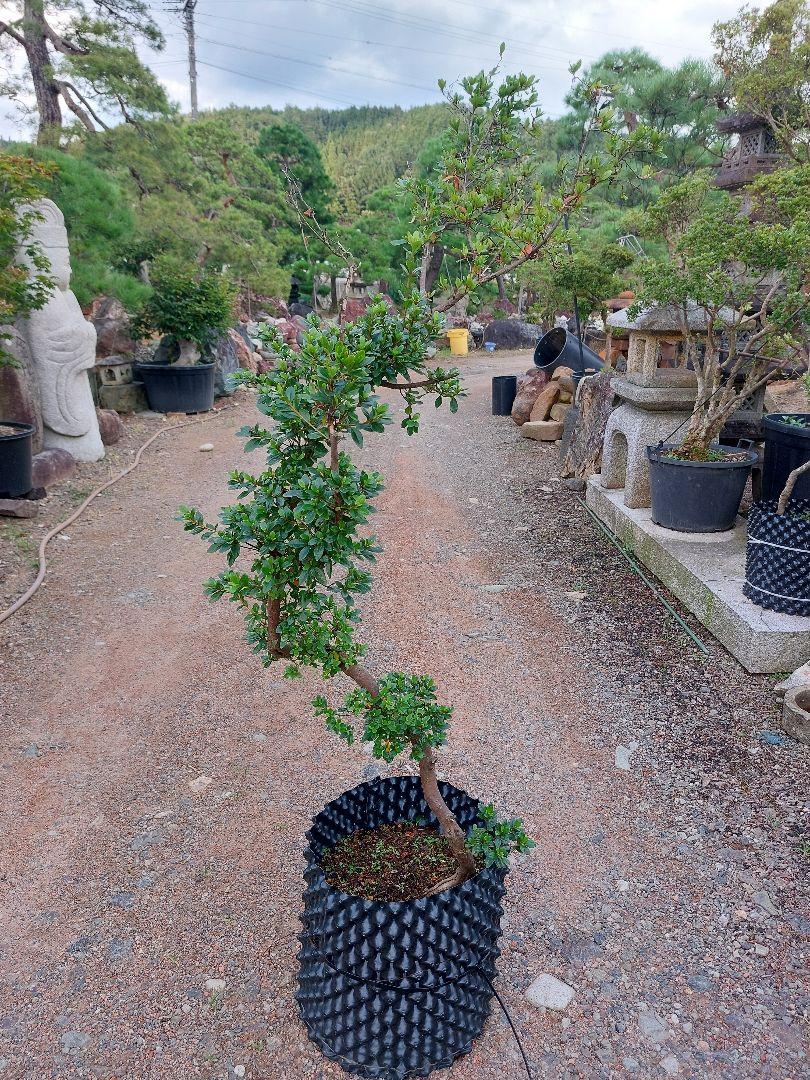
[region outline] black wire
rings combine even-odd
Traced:
[[[506,1006],[494,985],[484,976],[505,1015],[514,1036],[521,1054],[529,1080],[533,1080],[531,1069],[520,1038]]]

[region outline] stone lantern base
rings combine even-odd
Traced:
[[[646,454],[647,447],[662,441],[669,441],[677,428],[680,436],[691,413],[697,394],[695,386],[642,386],[625,379],[615,378],[612,384],[614,392],[625,401],[609,418],[605,432],[601,479],[601,487],[608,489],[624,489],[623,502],[629,508],[649,507],[651,503],[649,465]]]

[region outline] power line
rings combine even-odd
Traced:
[[[198,64],[244,78],[274,86],[289,89],[319,99],[329,101],[351,107],[359,107],[357,102],[339,98],[317,91],[308,90],[288,83],[271,80],[219,65],[206,61],[198,60]]]

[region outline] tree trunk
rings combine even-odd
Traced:
[[[26,52],[33,83],[39,118],[37,144],[41,146],[58,146],[62,129],[62,120],[59,89],[53,78],[53,72],[45,34],[44,0],[25,0],[23,29]]]
[[[508,299],[505,289],[502,276],[499,274],[496,278],[499,299],[502,301],[507,301]]]

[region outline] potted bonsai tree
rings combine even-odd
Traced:
[[[226,559],[227,567],[205,585],[211,600],[228,599],[243,609],[249,644],[265,665],[280,662],[291,679],[310,666],[327,678],[344,677],[355,685],[340,704],[317,695],[313,709],[331,730],[350,743],[360,735],[385,762],[408,754],[419,773],[377,779],[350,790],[317,813],[308,836],[298,1002],[311,1036],[326,1055],[361,1075],[398,1078],[450,1065],[481,1030],[489,1011],[500,930],[501,903],[509,854],[533,846],[519,820],[500,820],[492,807],[437,778],[437,753],[447,737],[451,716],[430,675],[399,670],[380,675],[365,661],[357,602],[368,592],[376,545],[365,529],[383,478],[358,466],[346,448],[386,429],[393,412],[379,391],[398,392],[404,404],[401,423],[408,435],[418,431],[420,406],[427,397],[455,412],[462,390],[457,371],[430,366],[428,358],[443,322],[435,308],[447,308],[497,271],[541,255],[527,237],[553,239],[564,218],[600,180],[615,177],[640,137],[616,140],[591,158],[582,153],[551,196],[539,190],[524,159],[532,146],[534,82],[524,76],[509,78],[497,89],[491,71],[464,81],[465,95],[449,95],[454,116],[440,163],[428,181],[414,183],[415,227],[406,242],[406,267],[415,283],[433,245],[468,221],[461,276],[440,283],[434,297],[415,287],[396,313],[377,300],[357,320],[339,327],[311,322],[296,353],[269,327],[260,332],[279,358],[267,374],[238,373],[240,381],[256,390],[258,407],[273,423],[245,428],[246,449],[263,451],[267,465],[256,475],[240,470],[230,476],[237,500],[209,524],[196,509],[183,508],[184,526]],[[329,243],[293,179],[290,192],[305,226]],[[595,96],[593,122],[610,126]]]
[[[810,462],[810,412],[794,413],[776,413],[766,416],[763,423],[764,435],[763,499],[778,499],[791,474]],[[810,499],[810,473],[804,468],[791,485],[792,494],[797,498]],[[810,374],[805,374],[803,381],[807,398],[810,406]]]
[[[150,274],[153,291],[136,315],[132,325],[141,335],[156,332],[164,336],[154,362],[137,364],[137,370],[145,385],[150,407],[159,412],[200,412],[212,408],[214,397],[214,362],[206,358],[206,352],[219,333],[227,329],[232,321],[236,290],[226,277],[210,269],[192,266],[173,257],[159,257],[153,264]]]
[[[692,414],[679,441],[649,447],[653,520],[664,527],[697,532],[726,530],[733,525],[750,469],[758,457],[750,447],[725,448],[717,441],[725,424],[743,403],[789,362],[806,363],[808,300],[805,287],[810,266],[810,169],[804,165],[762,177],[752,190],[747,211],[727,193],[714,190],[710,176],[697,174],[666,190],[648,214],[653,229],[665,238],[669,257],[660,263],[650,259],[641,265],[642,286],[635,312],[651,302],[670,306],[679,316],[686,365],[694,371],[697,394]]]

